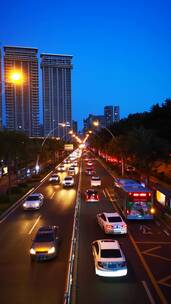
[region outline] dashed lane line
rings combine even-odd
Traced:
[[[54,197],[55,193],[55,191],[51,194],[50,199],[52,199]]]
[[[42,216],[39,216],[34,224],[28,233],[30,235],[39,221],[41,217]]]

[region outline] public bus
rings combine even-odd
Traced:
[[[149,189],[145,187],[138,182],[130,179],[123,179],[115,178],[114,185],[114,189],[116,198],[124,214],[126,219],[131,220],[150,220],[154,218],[155,208],[154,210],[153,202],[153,198],[152,191]]]

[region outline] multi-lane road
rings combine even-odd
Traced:
[[[100,203],[86,203],[84,200],[84,191],[90,187],[90,177],[84,173],[85,163],[83,159],[83,167],[81,189],[80,218],[78,252],[77,257],[78,257],[75,276],[74,289],[75,294],[73,304],[96,303],[101,304],[105,303],[112,304],[137,303],[164,304],[171,303],[171,237],[166,227],[157,220],[153,222],[145,222],[128,223],[128,230],[129,232],[127,236],[106,236],[99,227],[96,220],[96,214],[100,212],[107,211],[119,210],[117,205],[113,199],[114,194],[113,189],[113,179],[109,172],[102,165],[98,160],[94,161],[97,174],[102,178],[102,185],[100,189]],[[0,222],[0,304],[6,304],[11,303],[16,304],[25,303],[33,304],[37,303],[48,304],[59,304],[63,303],[66,284],[74,211],[78,185],[79,176],[77,174],[75,187],[71,189],[65,189],[60,185],[51,185],[47,179],[34,191],[43,193],[45,197],[45,201],[43,207],[38,211],[28,212],[24,212],[20,205]],[[93,258],[91,250],[91,244],[93,240],[111,237],[119,241],[127,260],[128,270],[128,275],[123,278],[101,278],[95,275]],[[54,260],[46,262],[31,262],[29,252],[31,242],[38,228],[47,225],[58,225],[60,229],[62,240],[58,256]],[[60,173],[62,179],[67,173]]]
[[[34,303],[50,304],[63,303],[67,272],[70,247],[70,243],[72,232],[73,218],[76,196],[76,192],[78,181],[77,175],[75,188],[69,189],[63,189],[61,185],[51,185],[48,180],[41,184],[39,188],[34,191],[43,193],[45,200],[44,204],[39,211],[28,211],[24,212],[21,206],[15,209],[5,220],[0,222],[0,304],[6,304],[10,303],[17,304],[36,304]],[[55,260],[44,262],[31,262],[29,252],[33,237],[40,226],[45,226],[48,225],[58,225],[62,239],[59,254]],[[60,173],[62,179],[67,173]]]

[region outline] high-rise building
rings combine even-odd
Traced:
[[[78,125],[77,121],[73,120],[72,123],[72,128],[74,133],[77,134],[78,130]]]
[[[111,125],[113,122],[113,115],[114,117],[113,112],[113,106],[106,106],[104,107],[104,111],[105,121],[106,127]]]
[[[47,54],[41,54],[42,83],[43,93],[43,109],[44,131],[44,136],[51,135],[57,137],[63,138],[67,139],[68,127],[62,128],[61,123],[66,123],[72,127],[71,96],[71,79],[72,59],[72,55]]]
[[[120,118],[120,107],[118,106],[114,106],[114,122],[119,122]]]
[[[37,54],[38,50],[35,48],[15,47],[7,46],[4,49],[4,67],[5,89],[6,115],[6,126],[8,130],[22,131],[29,136],[39,136],[39,101],[38,78],[38,61]],[[22,76],[22,80],[20,84],[15,84],[10,81],[11,75],[14,71],[20,72]]]
[[[2,128],[2,63],[1,48],[0,51],[0,131]]]

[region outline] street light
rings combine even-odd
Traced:
[[[37,156],[36,164],[35,168],[37,173],[39,172],[40,168],[39,164],[40,154],[42,150],[45,143],[45,142],[52,132],[56,130],[59,126],[64,127],[70,127],[70,123],[68,122],[64,123],[58,123],[58,125],[56,127],[49,131],[49,132],[45,138],[44,139],[41,145],[41,150],[39,154]],[[57,140],[60,140],[59,136],[58,138],[57,136]],[[65,136],[65,135],[61,138],[63,139]]]
[[[103,126],[104,127],[100,127],[107,130],[115,141],[116,139],[116,138],[113,134],[107,127]],[[124,174],[124,164],[123,157],[121,158],[122,172],[122,177]],[[93,120],[93,125],[96,127],[100,126],[100,124],[98,120],[94,121]]]

